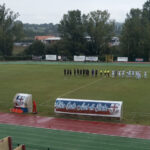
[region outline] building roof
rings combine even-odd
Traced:
[[[47,41],[54,40],[60,40],[62,38],[58,37],[51,37],[46,39]]]
[[[57,38],[54,36],[35,36],[35,40],[45,40],[49,38]]]

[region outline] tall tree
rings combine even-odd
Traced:
[[[150,0],[149,0],[143,5],[142,16],[143,31],[143,44],[144,50],[143,48],[144,57],[147,61],[150,60],[150,41],[149,43],[150,39]]]
[[[145,2],[143,6],[143,13],[142,14],[144,18],[150,21],[150,0],[149,0]]]
[[[123,55],[129,57],[129,60],[133,60],[138,57],[143,58],[147,61],[149,60],[150,56],[150,18],[150,0],[149,0],[143,5],[143,9],[131,9],[129,14],[127,14],[127,17],[123,26],[123,28],[121,36],[121,44]]]
[[[114,21],[112,21],[108,18],[110,18],[110,14],[106,11],[102,11],[98,10],[97,11],[93,11],[88,14],[85,20],[86,20],[85,23],[87,30],[87,35],[91,38],[89,44],[91,49],[90,50],[91,54],[96,55],[104,55],[106,53],[110,53],[107,50],[109,49],[108,44],[110,41],[114,33]]]
[[[25,54],[29,55],[33,55],[38,56],[45,55],[45,44],[40,41],[37,40],[33,42],[30,46],[25,49]]]
[[[121,44],[123,51],[123,56],[125,56],[129,57],[129,60],[133,60],[138,57],[140,57],[140,55],[142,51],[142,41],[143,43],[142,36],[142,13],[140,9],[131,9],[130,13],[126,15],[128,16],[127,17],[123,26],[121,37]]]
[[[68,14],[65,14],[60,22],[59,27],[60,36],[61,36],[67,50],[69,50],[71,55],[77,55],[84,54],[85,49],[84,42],[85,41],[84,36],[85,38],[84,34],[85,32],[82,20],[82,16],[80,11],[78,10],[74,10],[72,11],[68,11]]]
[[[17,13],[15,13],[9,9],[8,10],[5,6],[5,4],[1,5],[0,6],[0,54],[3,55],[11,55],[12,53],[13,46],[13,42],[18,39],[23,35],[21,34],[19,34],[23,31],[22,28],[22,24],[21,22],[17,22],[16,20],[19,14]]]

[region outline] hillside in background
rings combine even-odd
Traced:
[[[48,23],[50,24],[30,24],[26,23],[28,24],[23,24],[24,30],[25,40],[33,40],[35,36],[40,35],[52,35],[59,36],[58,28],[58,24]],[[121,32],[122,27],[122,23],[120,23],[116,22],[115,25],[115,36],[119,36]]]
[[[123,23],[115,22],[115,36],[120,36],[122,29]]]
[[[30,24],[26,23],[28,24],[23,24],[24,30],[24,36],[26,40],[29,39],[31,40],[34,39],[35,36],[40,35],[53,35],[58,36],[58,24],[54,25],[53,23],[45,24]]]

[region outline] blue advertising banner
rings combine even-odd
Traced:
[[[58,113],[76,114],[83,115],[101,116],[112,117],[116,117],[121,118],[121,113],[122,115],[121,109],[122,111],[122,104],[124,104],[120,101],[106,101],[96,100],[98,101],[92,100],[74,99],[61,98],[57,98],[55,104],[55,112]]]

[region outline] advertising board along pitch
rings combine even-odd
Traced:
[[[57,55],[47,55],[46,54],[45,59],[51,61],[56,61],[57,59]]]
[[[142,58],[136,58],[135,61],[138,62],[144,62],[144,59]]]
[[[128,62],[128,57],[117,57],[117,61],[120,62]]]
[[[121,120],[122,116],[122,108],[123,102],[121,101],[111,101],[97,100],[93,100],[77,99],[59,98],[57,98],[55,102],[55,105],[54,109],[55,113],[73,114],[83,115],[96,116],[113,117],[120,118]]]
[[[79,62],[84,62],[85,60],[85,56],[74,56],[74,61]]]
[[[98,57],[96,56],[86,56],[85,59],[86,61],[93,62],[97,62],[98,61]]]

